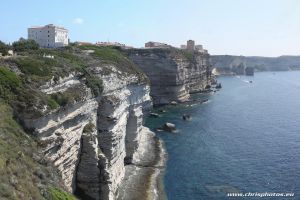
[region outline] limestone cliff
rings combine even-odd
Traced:
[[[64,50],[58,54],[56,50],[48,51],[56,56],[53,60],[41,57],[39,52],[34,52],[36,57],[28,54],[8,60],[1,61],[4,69],[15,73],[17,79],[22,80],[23,84],[15,93],[21,95],[10,94],[14,99],[11,104],[19,121],[27,131],[34,137],[38,144],[39,150],[44,156],[48,163],[52,163],[59,172],[65,187],[82,199],[122,199],[129,183],[126,176],[136,171],[141,170],[145,172],[143,178],[151,183],[142,189],[147,193],[153,186],[152,182],[157,182],[151,178],[158,173],[155,169],[157,165],[163,165],[158,163],[158,149],[162,147],[159,141],[152,132],[143,127],[145,114],[152,106],[150,94],[150,87],[147,82],[147,78],[125,57],[115,49],[90,46],[70,51]],[[65,72],[61,73],[61,68],[56,62],[65,63]],[[83,48],[91,49],[93,53],[84,53]],[[28,71],[28,66],[37,68],[34,72]],[[47,75],[60,73],[57,77]],[[147,161],[147,167],[140,164]],[[26,96],[22,93],[27,88]],[[71,67],[77,64],[76,69]],[[1,95],[6,95],[1,90]],[[36,61],[40,65],[35,65]]]
[[[188,99],[191,93],[204,91],[210,84],[210,75],[209,54],[197,52],[192,53],[175,49],[135,49],[124,52],[114,48],[90,46],[70,47],[58,50],[49,50],[43,49],[26,52],[19,52],[19,56],[8,59],[0,60],[0,91],[0,98],[10,105],[17,120],[38,144],[39,153],[43,155],[45,163],[49,163],[57,169],[61,178],[63,187],[83,199],[105,200],[124,199],[160,199],[160,195],[158,178],[163,170],[165,163],[164,159],[165,155],[162,142],[150,130],[143,126],[145,115],[152,106],[152,97],[155,104],[163,104],[172,101],[184,101]],[[44,57],[44,54],[51,55],[51,59]],[[151,88],[148,79],[145,74],[150,78]]]
[[[179,102],[188,100],[190,94],[203,91],[211,84],[211,68],[209,60],[209,54],[195,51],[196,52],[190,52],[173,48],[168,48],[166,49],[135,49],[127,51],[130,59],[142,69],[145,74],[149,77],[151,84],[151,94],[154,104],[166,104],[172,101],[179,101]]]
[[[141,131],[143,124],[143,112],[151,107],[152,103],[149,95],[150,87],[145,83],[138,82],[136,76],[127,74],[123,74],[112,66],[108,66],[113,72],[108,75],[103,75],[101,67],[95,67],[91,69],[93,74],[103,81],[104,89],[103,93],[100,97],[96,98],[92,95],[91,90],[76,77],[64,79],[56,83],[44,85],[40,88],[48,94],[65,91],[71,88],[80,88],[83,93],[83,97],[80,101],[66,107],[50,114],[37,119],[28,119],[24,120],[26,128],[33,130],[41,145],[45,155],[59,170],[66,186],[81,197],[88,199],[115,199],[118,195],[118,188],[125,175],[125,165],[132,163],[133,158],[140,143]]]

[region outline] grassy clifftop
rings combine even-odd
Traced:
[[[124,73],[132,74],[137,76],[140,82],[148,82],[148,79],[144,73],[128,58],[126,53],[118,47],[102,47],[91,45],[83,45],[78,47],[82,50],[91,50],[94,52],[91,54],[94,59],[102,61],[101,62],[101,64],[106,65],[111,65],[115,66],[118,70]]]
[[[36,116],[43,114],[35,111],[42,110],[50,111],[59,107],[66,105],[75,99],[71,97],[77,94],[75,93],[58,94],[59,96],[44,95],[38,88],[50,80],[56,82],[60,78],[65,77],[73,73],[77,74],[82,81],[91,89],[95,96],[101,95],[103,88],[102,80],[94,75],[93,70],[96,67],[100,67],[104,75],[110,75],[116,68],[120,73],[116,73],[121,76],[135,75],[140,83],[147,82],[147,78],[135,64],[127,58],[125,54],[119,49],[111,47],[99,47],[91,45],[83,46],[72,46],[61,49],[43,49],[29,50],[18,52],[18,56],[13,57],[6,59],[0,59],[0,82],[5,83],[0,85],[0,98],[2,98],[10,104],[18,114],[27,113],[31,113]],[[94,53],[86,53],[86,50],[92,50]],[[9,82],[10,85],[6,84],[8,78]]]

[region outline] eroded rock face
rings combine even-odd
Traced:
[[[96,124],[98,106],[98,102],[92,95],[91,91],[84,84],[74,77],[71,78],[73,79],[70,83],[70,77],[69,77],[57,83],[47,84],[41,88],[51,95],[54,92],[61,92],[71,87],[82,87],[80,88],[86,92],[81,95],[83,96],[82,101],[67,106],[42,117],[37,119],[23,119],[25,127],[32,130],[38,140],[41,151],[45,154],[45,157],[48,162],[52,162],[59,171],[64,182],[69,191],[74,191],[76,187],[76,180],[77,164],[78,166],[81,150],[81,141],[84,127],[89,123]],[[69,83],[64,83],[64,81]]]
[[[84,198],[99,199],[100,189],[100,170],[98,165],[99,157],[100,152],[98,146],[97,129],[93,127],[93,130],[89,132],[82,132],[80,159],[77,170],[76,189],[77,193],[80,194]]]
[[[178,101],[180,102],[188,100],[189,94],[204,91],[206,86],[210,84],[210,76],[211,72],[209,60],[209,54],[197,52],[191,53],[176,49],[171,48],[169,49],[138,49],[128,50],[129,57],[134,63],[138,65],[149,78],[151,83],[151,94],[154,104],[167,104],[172,101]]]
[[[137,82],[137,78],[131,75],[127,75],[121,74],[117,71],[110,75],[102,75],[100,68],[94,67],[94,74],[103,80],[104,88],[104,94],[100,97],[94,98],[90,90],[80,79],[73,75],[55,82],[50,82],[41,87],[42,91],[48,94],[53,94],[59,92],[63,92],[72,87],[80,87],[83,92],[81,100],[72,104],[56,110],[49,114],[37,119],[24,119],[25,127],[34,131],[46,159],[54,164],[60,172],[65,184],[70,192],[74,192],[80,197],[87,199],[115,199],[118,195],[118,189],[125,175],[125,165],[132,162],[135,153],[138,148],[145,110],[149,109],[152,105],[149,85]]]
[[[103,178],[101,181],[101,199],[112,199],[117,195],[119,186],[125,174],[125,167],[126,161],[131,160],[134,153],[138,146],[139,140],[139,135],[143,120],[143,107],[147,107],[143,104],[151,104],[149,93],[149,87],[144,85],[132,85],[115,91],[104,96],[101,101],[101,105],[98,111],[98,128],[99,132],[98,136],[99,140],[99,146],[103,154],[101,161]]]
[[[120,71],[112,65],[102,67],[95,63],[88,71],[103,81],[103,94],[99,97],[95,98],[90,90],[77,73],[55,81],[51,81],[42,86],[40,90],[49,95],[70,91],[80,93],[71,103],[50,112],[41,117],[33,119],[23,119],[25,127],[33,131],[36,136],[46,160],[53,163],[59,171],[66,186],[70,192],[75,192],[81,199],[101,199],[105,200],[124,199],[146,195],[150,199],[158,198],[157,193],[140,192],[145,188],[154,190],[157,180],[155,180],[164,164],[160,159],[164,153],[158,151],[163,148],[161,143],[150,130],[143,127],[144,114],[152,105],[150,94],[150,86],[146,83],[141,81],[137,75]],[[187,100],[191,93],[201,91],[210,83],[208,55],[195,53],[192,57],[188,58],[178,51],[164,50],[139,50],[134,53],[130,53],[130,58],[141,67],[151,80],[151,94],[155,104],[162,104],[174,101],[178,102]],[[144,178],[148,185],[137,190],[131,191],[131,195],[126,195],[132,182],[137,186]],[[109,74],[105,71],[109,69]]]

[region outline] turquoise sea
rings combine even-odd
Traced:
[[[252,77],[243,76],[239,77],[219,77],[218,81],[222,83],[223,88],[216,93],[192,95],[194,99],[209,99],[207,103],[200,104],[196,102],[181,105],[161,107],[155,110],[165,109],[160,118],[148,118],[146,123],[153,131],[167,121],[177,125],[178,133],[157,132],[159,137],[163,139],[168,155],[168,160],[164,178],[165,190],[169,200],[211,200],[234,199],[300,199],[300,72],[261,72]],[[256,193],[294,193],[294,197],[228,197],[226,193],[249,193]],[[182,121],[182,114],[189,114],[193,117],[191,121]]]

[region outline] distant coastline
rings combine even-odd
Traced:
[[[264,71],[293,71],[300,70],[300,56],[288,56],[270,57],[248,56],[223,55],[211,55],[211,61],[212,67],[216,69],[220,75],[233,75],[237,74],[240,75],[238,72],[240,67],[253,67],[255,72]]]

